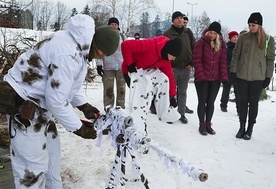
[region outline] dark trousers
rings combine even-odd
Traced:
[[[248,124],[252,124],[256,123],[256,119],[258,112],[258,104],[262,90],[263,81],[248,81],[237,78],[237,86],[240,97],[240,106],[239,119],[241,123],[246,123],[247,117],[247,113],[248,115]]]
[[[238,92],[237,86],[236,84],[228,83],[227,84],[223,84],[223,89],[221,98],[220,103],[221,101],[220,106],[221,108],[225,108],[229,107],[227,106],[229,99],[229,95],[231,88],[232,85],[234,89],[235,98],[236,102],[236,105],[237,113],[239,113],[239,102],[240,100]]]
[[[207,81],[199,82],[195,81],[195,85],[197,93],[198,99],[198,104],[197,111],[198,117],[200,122],[211,122],[212,117],[214,112],[214,103],[216,99],[220,86],[220,81]]]

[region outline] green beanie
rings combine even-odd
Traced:
[[[119,44],[119,35],[117,30],[110,26],[101,26],[96,28],[93,40],[98,49],[102,51],[106,56],[109,56],[115,53],[118,48]]]

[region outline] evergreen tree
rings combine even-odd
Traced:
[[[74,16],[78,14],[78,12],[76,8],[74,8],[71,10],[71,14],[70,17]]]
[[[88,3],[84,8],[82,12],[80,13],[85,14],[90,16],[90,9],[88,5]]]
[[[159,28],[160,30],[160,25],[161,19],[159,15],[157,14],[153,23],[153,26],[151,32],[151,36],[155,36],[156,34],[156,32]]]
[[[169,29],[172,24],[171,18],[171,14],[169,13],[165,13],[164,19],[165,18],[163,26],[162,31],[165,31]]]
[[[140,21],[140,26],[141,36],[139,37],[145,38],[149,38],[150,36],[150,26],[149,19],[150,17],[148,12],[143,12],[145,13],[142,13]]]

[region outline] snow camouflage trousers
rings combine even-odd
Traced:
[[[15,137],[11,139],[11,148],[10,146],[11,157],[15,186],[18,189],[46,189],[62,189],[62,183],[60,175],[61,165],[61,158],[60,141],[55,123],[51,115],[50,116],[38,106],[35,111],[34,118],[31,120],[22,119],[19,113],[14,116],[14,120],[11,125],[11,135]]]
[[[137,125],[140,132],[144,132],[143,130],[147,128],[146,119],[147,121],[147,116],[151,102],[156,95],[154,102],[156,108],[157,116],[160,121],[167,122],[173,122],[177,121],[180,117],[180,115],[174,107],[170,107],[169,86],[169,81],[167,76],[162,72],[158,69],[147,69],[149,70],[138,69],[136,73],[131,73],[130,76],[131,79],[129,95],[129,109],[132,117],[133,117],[135,125]]]

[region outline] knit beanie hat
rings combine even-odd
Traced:
[[[140,34],[139,33],[135,33],[134,36],[135,39],[140,39]]]
[[[156,35],[154,36],[158,36],[162,35],[162,31],[163,30],[159,29],[156,31]]]
[[[239,35],[237,31],[232,31],[228,33],[228,37],[230,41],[232,37],[236,35]]]
[[[175,11],[172,15],[172,22],[178,17],[183,17],[183,14],[179,11]]]
[[[95,33],[93,37],[93,40],[98,49],[102,51],[106,56],[109,56],[115,53],[115,52],[118,48],[119,44],[119,35],[117,30],[110,26],[100,26],[95,29]]]
[[[176,57],[179,56],[182,50],[182,40],[180,38],[176,37],[175,39],[170,39],[172,40],[167,41],[163,48],[161,50],[161,55],[163,59],[168,60],[168,54],[170,54]]]
[[[220,23],[219,23],[215,21],[216,22],[213,22],[209,25],[208,30],[209,31],[214,31],[219,34],[221,34],[221,27]]]
[[[108,24],[109,25],[112,23],[116,23],[119,27],[119,22],[117,18],[113,17],[109,19]]]
[[[183,14],[183,19],[187,21],[189,21],[188,17],[184,15]]]
[[[248,19],[248,25],[250,23],[254,23],[262,26],[263,18],[262,20],[262,16],[259,12],[255,12],[253,13],[252,13]]]

